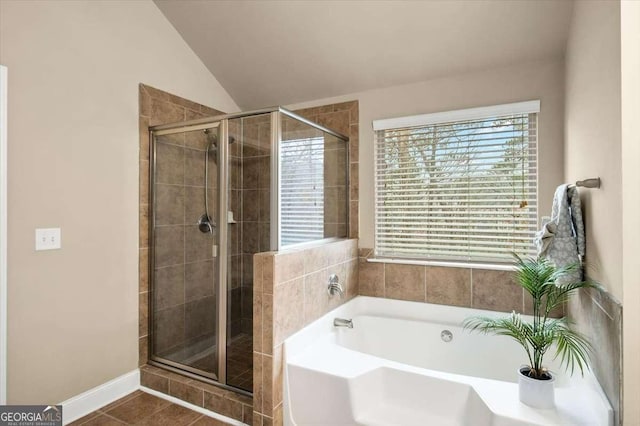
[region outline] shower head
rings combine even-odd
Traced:
[[[208,143],[207,146],[207,150],[211,149],[213,147],[217,147],[217,138],[218,140],[217,134],[211,132],[210,129],[205,129],[204,132]]]
[[[210,129],[205,129],[204,132],[206,136],[208,141],[208,145],[207,149],[216,148],[217,148],[217,144],[218,138],[216,134],[212,133]],[[229,135],[228,139],[228,143],[231,144],[235,143],[236,141],[235,137]]]

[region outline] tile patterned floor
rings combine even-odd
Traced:
[[[142,391],[136,391],[108,405],[101,408],[70,424],[70,426],[113,426],[132,425],[157,426],[223,426],[229,424],[204,415]]]

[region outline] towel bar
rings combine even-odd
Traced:
[[[600,188],[601,182],[600,178],[598,177],[596,178],[591,178],[579,181],[576,181],[575,185],[578,187],[595,188]]]

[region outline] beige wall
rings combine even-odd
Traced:
[[[640,19],[640,3],[633,1],[616,2],[576,2],[567,49],[566,100],[566,175],[568,180],[581,174],[599,175],[602,179],[602,189],[585,194],[587,217],[587,260],[596,268],[591,272],[614,296],[623,302],[623,405],[622,416],[624,425],[640,425],[640,365],[637,360],[640,349],[640,281],[638,277],[637,264],[640,251],[640,223],[637,218],[640,207],[640,173],[638,169],[640,154]]]
[[[0,1],[0,62],[9,68],[9,306],[8,403],[57,403],[137,367],[138,299],[137,246],[138,242],[138,83],[143,82],[225,111],[236,111],[238,107],[150,1],[28,2]],[[34,252],[34,227],[62,227],[62,251]]]
[[[617,299],[622,300],[622,230],[621,201],[620,85],[620,2],[576,2],[567,47],[566,60],[565,137],[565,180],[570,181],[599,176],[602,180],[602,189],[582,191],[587,241],[586,258],[591,276],[602,283]]]
[[[360,247],[373,247],[374,233],[374,194],[373,139],[372,120],[379,119],[529,100],[540,99],[541,103],[539,138],[539,162],[541,169],[539,184],[540,216],[549,214],[554,188],[563,181],[563,140],[563,59],[557,59],[442,78],[415,84],[350,94],[338,98],[326,99],[296,105],[291,108],[302,108],[350,99],[358,99],[360,103],[359,157],[360,163]]]
[[[623,202],[622,206],[623,246],[623,303],[625,307],[625,315],[623,327],[624,339],[624,408],[625,424],[632,425],[640,424],[640,364],[637,357],[640,352],[640,281],[637,264],[640,253],[640,223],[638,217],[640,210],[640,170],[637,163],[640,158],[640,85],[640,1],[622,1],[621,6],[621,51],[622,73],[621,78],[622,150],[622,188]]]

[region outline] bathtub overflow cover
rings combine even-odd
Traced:
[[[445,342],[449,342],[453,339],[453,335],[451,331],[447,330],[443,330],[441,333],[441,339]]]

